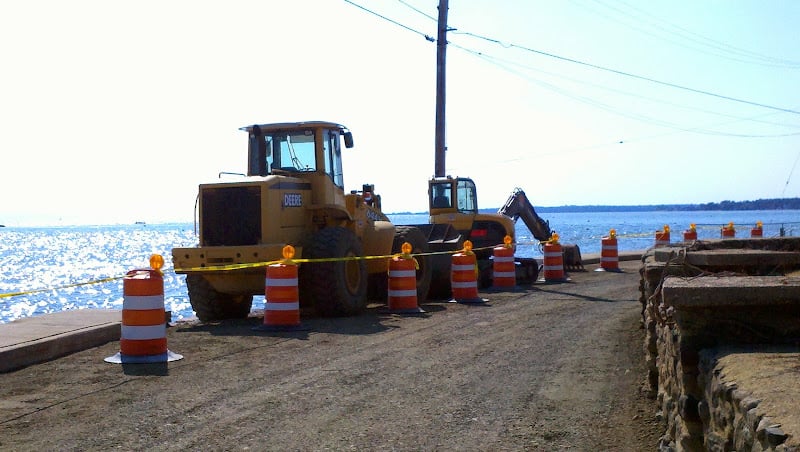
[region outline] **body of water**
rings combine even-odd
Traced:
[[[95,308],[122,309],[122,279],[94,284],[93,281],[122,276],[131,269],[148,267],[150,255],[156,253],[164,256],[165,308],[172,311],[174,320],[193,317],[183,276],[172,272],[171,251],[173,247],[197,246],[198,240],[192,223],[166,224],[20,228],[14,227],[0,228],[0,324],[20,318],[73,309]],[[655,231],[669,225],[673,241],[678,241],[691,222],[697,224],[699,240],[719,238],[721,227],[733,221],[738,237],[749,237],[751,227],[758,221],[764,222],[764,237],[776,237],[783,233],[788,236],[800,235],[800,210],[773,210],[768,211],[703,211],[552,213],[541,215],[560,236],[561,243],[577,243],[583,254],[600,253],[600,241],[612,228],[617,231],[619,251],[643,250],[653,245]],[[541,247],[520,220],[517,224],[518,256],[542,259]],[[427,215],[389,215],[395,224],[417,224],[427,222]],[[263,296],[254,298],[254,308],[263,308]],[[24,292],[18,295],[5,295]]]

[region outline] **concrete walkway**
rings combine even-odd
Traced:
[[[121,311],[104,309],[81,309],[54,313],[20,319],[0,326],[0,373],[7,372],[30,365],[54,359],[72,353],[121,339]]]

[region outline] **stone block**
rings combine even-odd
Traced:
[[[800,307],[800,278],[783,276],[738,276],[734,277],[701,277],[688,279],[676,278],[667,278],[662,285],[662,293],[663,303],[678,310],[685,309],[717,307],[737,307],[787,305]]]

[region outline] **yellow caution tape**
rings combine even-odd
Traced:
[[[206,267],[184,268],[174,268],[173,272],[215,272],[241,270],[241,269],[265,267],[278,263],[299,263],[334,262],[384,259],[388,259],[399,255],[398,254],[392,255],[366,256],[353,256],[333,258],[297,259],[292,259],[288,260],[284,259],[252,263],[232,264]],[[104,283],[124,278],[127,275],[122,275],[83,282],[47,288],[7,293],[0,293],[0,299],[23,295],[27,295],[46,292],[74,287]],[[417,256],[426,256],[448,254],[454,254],[464,250],[454,250],[452,251],[445,251],[411,254],[407,255],[413,258]],[[479,248],[474,248],[474,250],[494,249],[494,246]]]
[[[102,283],[109,282],[115,280],[121,279],[125,277],[125,275],[121,276],[111,277],[101,279],[84,282],[65,285],[48,288],[17,292],[7,293],[4,294],[0,293],[0,298],[6,298],[16,296],[33,294],[46,292],[68,288]]]

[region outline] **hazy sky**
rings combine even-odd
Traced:
[[[387,212],[425,211],[427,181],[434,169],[436,45],[423,36],[436,36],[437,0],[352,0],[384,19],[343,0],[247,1],[91,1],[30,0],[0,2],[2,65],[0,72],[0,222],[9,225],[94,224],[192,220],[198,183],[217,180],[219,171],[242,172],[246,170],[246,134],[237,128],[253,123],[322,120],[344,123],[354,134],[356,147],[345,152],[345,184],[351,190],[373,182]],[[475,179],[481,207],[500,207],[514,187],[522,187],[536,205],[697,203],[800,196],[800,57],[800,1],[774,1],[450,0],[447,69],[447,173]]]

